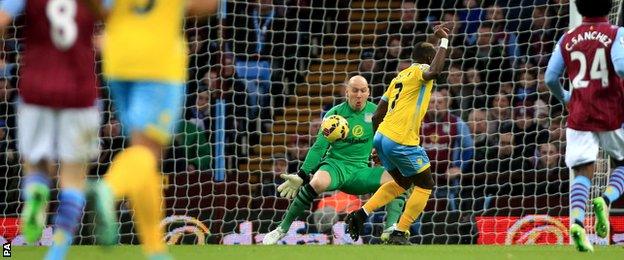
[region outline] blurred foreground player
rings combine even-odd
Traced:
[[[593,251],[593,247],[587,237],[584,227],[585,211],[598,152],[600,147],[610,155],[616,168],[612,172],[609,183],[602,197],[595,198],[592,202],[596,218],[595,232],[599,237],[606,238],[609,232],[608,205],[620,197],[624,189],[624,130],[622,126],[624,122],[624,86],[621,78],[624,74],[624,29],[610,24],[607,18],[612,6],[611,0],[577,0],[576,4],[579,12],[583,17],[582,24],[564,34],[557,44],[548,65],[545,77],[546,83],[555,97],[567,105],[569,112],[566,131],[567,142],[565,159],[567,166],[571,168],[575,176],[572,182],[570,204],[570,216],[572,223],[570,229],[570,236],[579,252]],[[566,69],[567,75],[571,80],[571,93],[564,90],[558,80]]]
[[[23,12],[25,16],[24,39],[23,43],[26,48],[21,58],[19,89],[22,102],[18,106],[18,139],[21,156],[25,159],[24,168],[25,175],[22,181],[22,197],[25,202],[21,214],[21,231],[27,242],[34,243],[40,238],[46,222],[46,211],[52,183],[49,175],[56,171],[54,165],[57,159],[60,163],[59,184],[60,182],[59,204],[54,221],[54,241],[45,259],[63,259],[73,241],[75,231],[80,223],[85,205],[85,177],[89,161],[97,156],[99,151],[98,133],[100,123],[99,112],[95,106],[97,94],[97,83],[95,72],[95,55],[92,43],[92,37],[96,20],[95,16],[84,2],[69,0],[5,0],[0,3],[0,27],[4,30],[17,15]]]
[[[144,1],[122,0],[114,0],[107,6],[98,6],[99,1],[90,1],[105,19],[105,33],[103,45],[103,69],[109,85],[113,103],[125,134],[130,137],[131,145],[115,157],[110,168],[103,181],[98,183],[95,188],[96,205],[101,217],[98,225],[101,242],[107,244],[116,243],[114,239],[117,231],[114,210],[114,200],[125,196],[130,202],[134,210],[140,242],[146,255],[151,259],[170,259],[163,239],[164,233],[160,223],[163,217],[162,180],[159,168],[162,148],[170,143],[175,124],[180,118],[185,93],[186,69],[188,62],[187,45],[183,32],[185,11],[192,15],[211,13],[217,10],[218,0],[148,0]]]

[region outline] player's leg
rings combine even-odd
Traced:
[[[411,188],[411,181],[407,178],[401,175],[401,174],[397,168],[389,171],[394,180],[383,184],[363,206],[362,208],[349,214],[347,217],[346,222],[348,226],[348,231],[353,239],[356,240],[363,230],[363,226],[370,213],[388,204],[405,192]],[[407,230],[403,230],[401,234],[404,236]],[[390,240],[394,231],[392,232],[388,240]],[[407,205],[405,205],[405,210],[407,210]]]
[[[374,138],[373,144],[384,167],[392,176],[395,180],[384,183],[363,206],[360,210],[353,212],[348,215],[346,220],[347,228],[352,238],[356,240],[363,229],[363,225],[365,221],[370,213],[387,204],[409,189],[409,185],[402,186],[397,182],[402,182],[406,183],[400,173],[395,161],[393,161],[391,151],[395,148],[396,144],[377,132]]]
[[[389,232],[395,229],[399,219],[403,211],[407,197],[409,194],[409,190],[408,190],[396,198],[386,205],[386,216],[384,228],[386,230],[383,232]],[[386,183],[393,181],[392,177],[389,173],[384,171],[382,178],[380,182],[380,186]]]
[[[96,213],[94,221],[94,229],[96,236],[96,242],[101,245],[110,246],[116,244],[118,240],[118,236],[117,232],[118,228],[115,208],[116,204],[115,197],[110,187],[102,180],[89,183],[87,190],[88,192],[88,199],[95,209]]]
[[[609,218],[609,204],[621,197],[621,196],[624,191],[624,129],[620,129],[604,133],[599,133],[600,145],[611,157],[611,164],[613,169],[610,176],[608,185],[601,197],[595,198],[592,202],[596,219],[595,229],[596,233],[599,237],[605,238],[608,236],[610,227]]]
[[[174,126],[180,115],[184,92],[183,84],[177,84],[153,82],[134,82],[128,94],[126,117],[121,116],[123,126],[131,135],[131,147],[117,155],[106,177],[105,181],[115,195],[126,195],[134,209],[140,239],[145,253],[152,258],[157,258],[166,254],[166,247],[163,241],[164,232],[160,224],[163,217],[162,202],[162,178],[159,172],[158,167],[162,147],[170,141]]]
[[[136,168],[134,173],[142,172],[134,178],[135,182],[142,183],[132,190],[128,196],[134,209],[139,233],[144,252],[152,258],[159,259],[166,254],[167,249],[163,240],[164,231],[160,224],[164,216],[163,208],[162,177],[158,168],[162,148],[170,142],[176,123],[181,115],[185,89],[183,84],[149,83],[138,83],[137,92],[132,95],[130,115],[133,125],[131,129],[132,133],[132,142],[131,147],[139,149],[148,149],[151,155],[143,158],[140,168]]]
[[[391,175],[381,167],[368,167],[354,170],[351,178],[343,186],[341,190],[350,194],[361,195],[374,193],[384,184],[393,181],[393,179]],[[396,225],[403,210],[406,198],[404,193],[394,199],[385,206],[386,216],[384,224],[384,230],[381,236],[381,241],[387,241],[391,232],[396,229]]]
[[[31,243],[37,242],[41,236],[47,220],[46,209],[49,201],[50,193],[50,188],[52,184],[51,179],[48,174],[50,165],[47,161],[40,161],[37,163],[24,162],[24,176],[21,184],[22,198],[24,204],[20,216],[20,229],[25,238],[26,242]]]
[[[596,234],[602,238],[606,238],[610,232],[609,209],[611,203],[621,197],[624,190],[624,160],[617,160],[612,157],[611,164],[614,168],[611,173],[607,187],[601,197],[595,198],[593,199],[592,203],[596,219],[596,223],[594,226]]]
[[[334,190],[340,186],[338,174],[340,174],[340,170],[338,166],[332,163],[328,163],[321,166],[313,176],[309,183],[304,185],[290,204],[288,208],[287,212],[279,226],[264,237],[263,244],[268,245],[276,244],[281,239],[284,237],[292,224],[292,222],[302,215],[304,211],[310,209],[313,201],[322,192]]]
[[[313,201],[321,193],[327,190],[332,181],[331,173],[336,171],[327,166],[326,166],[319,169],[313,176],[309,183],[302,186],[302,187],[293,200],[289,207],[287,212],[279,226],[280,229],[285,232],[288,231],[293,221],[302,215],[304,211],[310,209]]]
[[[111,191],[116,199],[126,196],[132,188],[132,183],[124,181],[124,171],[129,171],[129,167],[134,159],[138,159],[128,155],[128,154],[132,155],[136,152],[128,151],[137,149],[124,149],[114,157],[112,163],[105,177],[105,183],[99,183],[108,187],[105,189],[95,189],[96,192],[100,190],[105,193],[100,195],[106,195],[106,190]],[[127,137],[129,137],[132,123],[130,117],[131,96],[135,87],[132,82],[111,80],[109,82],[109,88],[110,94],[117,118],[119,119],[123,133]],[[149,152],[149,150],[145,150],[145,152]],[[95,195],[97,199],[99,196]]]
[[[382,154],[386,154],[386,159],[390,162],[383,165],[394,165],[397,169],[388,170],[394,180],[381,186],[380,188],[363,207],[363,208],[349,215],[351,224],[350,234],[355,240],[359,235],[362,224],[362,220],[371,212],[388,203],[402,193],[414,186],[412,193],[406,203],[404,212],[400,219],[396,230],[390,236],[389,243],[398,244],[409,244],[405,234],[413,222],[422,212],[425,207],[433,186],[433,181],[431,177],[429,160],[424,150],[420,147],[416,146],[410,147],[399,145],[389,139],[382,137],[381,142]],[[380,149],[376,146],[378,153]]]
[[[135,159],[128,155],[120,156],[119,155],[127,153],[124,149],[114,158],[110,167],[105,177],[108,180],[100,180],[94,183],[89,189],[92,195],[89,197],[94,200],[94,204],[96,212],[95,219],[95,231],[98,244],[111,245],[117,242],[117,223],[115,208],[116,200],[125,196],[132,187],[129,183],[117,181],[123,178],[123,173]],[[129,126],[122,125],[129,122],[129,117],[130,95],[132,88],[132,82],[109,80],[109,92],[115,109],[116,115],[122,124],[121,126],[126,136],[128,135],[127,130]]]
[[[69,248],[73,241],[74,235],[80,223],[86,202],[85,195],[85,184],[88,162],[97,157],[99,150],[99,142],[98,135],[100,122],[99,111],[95,107],[80,109],[66,109],[57,111],[57,125],[63,127],[62,131],[57,131],[55,137],[57,148],[57,153],[60,160],[60,169],[59,182],[60,186],[59,199],[59,204],[54,222],[55,227],[53,244],[47,254],[45,259],[64,259]]]
[[[350,194],[361,195],[374,193],[384,184],[393,181],[393,177],[381,167],[368,167],[366,168],[358,169],[354,170],[351,178],[343,186],[340,190]],[[386,205],[385,204],[386,217],[384,229],[388,229],[394,226],[398,221],[405,203],[405,194],[401,194]]]
[[[390,153],[394,147],[392,142],[388,142],[389,140],[381,134],[375,133],[373,144],[378,154],[380,160],[385,169],[392,178],[392,180],[388,180],[387,175],[382,185],[377,190],[373,196],[367,201],[363,207],[364,211],[368,214],[392,201],[401,194],[405,192],[408,188],[404,188],[397,184],[395,176],[401,176],[396,165],[392,160]]]
[[[411,225],[423,211],[433,188],[433,181],[429,167],[427,167],[428,163],[428,160],[422,159],[427,163],[423,164],[414,164],[416,167],[408,168],[402,167],[403,171],[408,172],[413,171],[418,172],[417,168],[425,166],[426,168],[419,173],[407,178],[399,171],[392,171],[391,174],[396,183],[402,188],[406,190],[411,190],[411,194],[406,204],[395,230],[394,230],[389,234],[387,243],[391,244],[402,245],[410,244],[409,239],[409,230]],[[424,154],[424,149],[421,153]]]
[[[44,227],[46,223],[46,209],[49,198],[51,182],[49,175],[51,165],[47,160],[53,156],[54,142],[54,134],[53,127],[55,124],[52,111],[46,108],[24,104],[18,105],[18,144],[21,157],[25,159],[24,168],[24,176],[21,183],[22,197],[24,205],[20,215],[20,229],[25,238],[28,243],[33,243],[40,239]]]
[[[64,259],[72,242],[81,220],[86,202],[84,188],[87,167],[87,163],[61,162],[59,181],[61,189],[58,196],[59,202],[56,214],[54,218],[54,236],[53,243],[46,255],[45,259]]]
[[[586,232],[584,228],[584,223],[586,208],[586,203],[589,198],[589,193],[591,185],[591,178],[595,169],[595,164],[594,161],[572,167],[575,177],[572,181],[571,191],[571,201],[570,208],[572,223],[570,229],[570,235],[577,249],[582,252],[589,251],[593,251],[593,247],[586,236]]]
[[[363,205],[362,209],[366,216],[378,209],[386,205],[395,199],[411,187],[407,186],[409,185],[404,186],[400,185],[395,177],[393,181],[387,182],[380,186],[373,196]],[[400,173],[398,169],[393,169],[389,171],[392,176],[400,176]]]
[[[612,158],[611,164],[616,167],[612,171],[610,177],[609,182],[605,191],[602,196],[602,198],[605,202],[608,205],[620,198],[624,192],[624,158],[620,160]]]
[[[383,185],[377,193],[365,204],[363,208],[367,214],[389,202],[388,198],[393,198],[399,195],[409,189],[414,185],[421,188],[422,191],[418,190],[418,194],[432,189],[433,183],[430,174],[427,174],[430,163],[423,148],[415,146],[413,147],[400,146],[386,138],[382,142],[386,144],[384,151],[384,157],[386,157],[391,161],[387,164],[397,165],[397,169],[388,171],[393,178],[394,182],[389,182]],[[409,212],[409,201],[415,198],[415,189],[406,205],[405,213]],[[386,194],[392,196],[380,196],[380,201],[375,198],[377,194],[382,195]]]
[[[593,251],[593,247],[587,238],[584,226],[586,204],[589,198],[589,193],[594,170],[595,166],[595,162],[599,147],[599,143],[598,136],[592,132],[578,131],[568,128],[566,130],[567,145],[566,150],[566,163],[572,170],[575,177],[572,181],[570,201],[570,214],[571,220],[570,235],[576,247],[580,251]]]
[[[395,244],[409,244],[406,235],[414,221],[417,219],[424,210],[433,188],[434,182],[431,174],[431,170],[428,168],[423,171],[409,178],[412,184],[412,190],[408,200],[407,200],[404,211],[398,223],[397,228],[390,236],[388,243]]]

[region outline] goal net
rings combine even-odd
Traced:
[[[429,40],[434,25],[442,21],[454,21],[447,72],[437,80],[434,99],[422,125],[422,145],[428,152],[436,185],[424,212],[411,228],[412,243],[467,244],[568,244],[569,182],[570,174],[564,163],[566,110],[549,92],[544,83],[544,70],[556,42],[567,29],[570,19],[568,1],[422,0],[417,1],[357,0],[318,1],[314,0],[223,0],[219,15],[209,18],[187,18],[183,31],[189,42],[189,75],[185,108],[172,144],[163,154],[166,217],[163,221],[167,242],[185,244],[259,244],[266,233],[275,228],[285,215],[289,200],[277,196],[276,187],[283,182],[279,174],[297,172],[314,142],[323,113],[333,106],[345,101],[344,92],[345,81],[352,75],[362,75],[368,80],[371,91],[370,100],[376,103],[394,76],[414,62],[409,58],[416,42]],[[18,214],[21,208],[19,186],[22,173],[21,161],[16,150],[15,108],[17,99],[19,52],[28,47],[20,45],[22,20],[17,19],[5,34],[0,67],[0,193],[0,237],[15,244],[24,244],[18,229]],[[386,215],[382,209],[369,218],[362,240],[352,241],[345,233],[344,217],[371,196],[352,196],[338,192],[328,192],[321,195],[292,227],[281,244],[325,244],[378,243]],[[105,173],[114,155],[128,145],[112,112],[106,82],[102,81],[102,97],[99,103],[104,115],[101,132],[101,154],[92,164],[89,177],[97,178]],[[138,240],[128,204],[119,205],[120,243],[137,244]],[[615,203],[612,212],[612,243],[624,243],[623,205]],[[87,210],[76,243],[89,244],[94,242],[92,218],[94,212]],[[608,163],[603,166],[593,190],[597,192],[608,180]],[[41,244],[51,244],[51,228],[46,228]],[[616,22],[621,13],[619,0],[610,19]],[[57,202],[54,198],[48,210],[54,214]]]

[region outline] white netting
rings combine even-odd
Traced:
[[[595,170],[594,175],[592,179],[592,186],[590,187],[590,191],[588,203],[586,205],[586,223],[587,221],[586,229],[589,236],[593,238],[592,241],[597,244],[609,244],[610,240],[598,238],[595,234],[595,222],[593,206],[591,202],[593,199],[601,196],[605,190],[608,184],[609,179],[609,175],[611,171],[610,158],[607,153],[601,150],[599,152]]]
[[[624,21],[622,18],[623,13],[622,12],[621,0],[614,0],[613,3],[613,5],[609,15],[609,20],[614,24],[620,26]]]
[[[276,196],[276,187],[281,181],[277,174],[297,171],[314,139],[323,111],[343,101],[343,83],[351,75],[360,74],[369,80],[373,100],[377,102],[393,75],[413,62],[408,58],[414,44],[430,37],[432,27],[440,21],[456,21],[447,73],[438,80],[437,88],[443,96],[450,96],[448,107],[437,107],[427,116],[423,136],[423,146],[429,153],[437,186],[422,217],[412,226],[412,241],[418,243],[502,243],[561,242],[567,239],[569,173],[563,162],[565,110],[549,93],[543,82],[543,72],[554,45],[567,28],[569,18],[567,1],[422,0],[418,2],[381,0],[328,1],[312,0],[260,0],[262,8],[250,1],[229,0],[223,17],[187,20],[185,31],[189,44],[190,58],[184,126],[175,137],[175,144],[167,151],[163,167],[169,185],[165,192],[168,238],[181,243],[255,243],[281,220],[289,201]],[[292,231],[286,238],[287,243],[348,243],[341,220],[352,207],[368,197],[348,197],[350,201],[327,202],[333,198],[344,198],[343,194],[324,194],[324,204],[336,205],[337,212],[329,208],[317,209],[321,197],[301,219],[313,225],[294,224],[291,230],[302,229],[302,235]],[[0,105],[9,135],[0,143],[2,202],[4,237],[10,240],[15,234],[13,222],[18,210],[19,160],[6,147],[14,149],[14,91]],[[127,144],[120,134],[118,123],[111,115],[105,85],[102,106],[107,112],[102,129],[102,154],[91,170],[92,176],[104,174],[114,154]],[[129,212],[122,203],[120,214],[122,243],[137,243]],[[7,64],[16,63],[19,37],[11,28],[4,42],[4,59]],[[380,212],[371,217],[363,242],[377,242],[384,213]],[[460,119],[467,123],[472,141],[462,146],[457,123]],[[91,225],[86,224],[81,231],[79,243],[92,243]],[[461,167],[461,174],[448,174],[454,166]],[[2,87],[15,87],[17,77]]]

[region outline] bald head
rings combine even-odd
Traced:
[[[363,76],[358,75],[351,77],[348,81],[346,94],[348,102],[352,109],[358,111],[363,109],[370,94],[367,80]]]
[[[368,83],[366,79],[362,76],[358,75],[351,77],[348,82],[348,86],[351,87],[367,87],[368,89]]]

